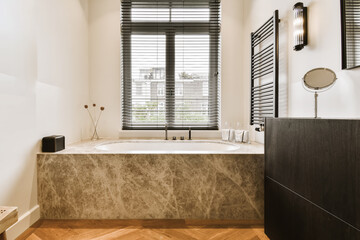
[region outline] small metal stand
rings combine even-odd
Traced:
[[[316,91],[314,95],[315,99],[315,119],[319,118],[318,117],[318,94]]]

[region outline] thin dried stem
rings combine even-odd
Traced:
[[[91,140],[93,140],[95,136],[96,139],[100,139],[99,138],[96,127],[97,127],[97,123],[95,122],[93,117],[88,108],[86,108],[88,113],[90,117],[94,128],[94,132],[91,138]]]
[[[101,110],[95,124],[95,128],[96,130],[99,122],[99,120],[102,114],[102,112]],[[99,135],[98,137],[97,133],[96,131],[97,139],[99,139]],[[94,131],[93,138],[95,134],[95,133]]]

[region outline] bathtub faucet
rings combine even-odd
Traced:
[[[166,122],[165,125],[165,140],[168,140],[168,126]]]

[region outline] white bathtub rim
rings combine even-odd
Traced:
[[[134,153],[126,152],[118,153],[106,151],[97,150],[95,147],[102,144],[105,144],[121,142],[147,142],[149,141],[161,143],[162,142],[173,142],[172,140],[154,139],[112,139],[105,138],[98,140],[94,141],[88,140],[66,145],[66,149],[55,153],[38,153],[41,154],[75,154],[106,154],[111,155],[115,154],[122,155],[150,154],[148,155],[157,154],[164,154],[162,155],[171,154],[181,154],[185,155],[192,154],[243,154],[241,155],[247,154],[264,155],[264,145],[255,142],[250,144],[242,143],[236,143],[218,140],[199,139],[193,140],[175,140],[180,144],[183,142],[193,142],[191,143],[200,142],[213,142],[225,144],[232,144],[240,146],[238,150],[229,152],[224,151],[214,152],[209,153],[201,152],[173,153],[175,152],[167,153],[145,153],[147,152],[139,153]]]
[[[95,146],[96,150],[119,153],[131,153],[148,154],[146,153],[165,154],[167,153],[171,154],[176,153],[180,154],[182,153],[187,154],[196,153],[201,154],[223,152],[233,152],[238,150],[241,146],[241,145],[228,142],[217,141],[195,140],[181,140],[177,141],[161,140],[132,140],[128,141],[114,141],[106,143],[102,143]]]

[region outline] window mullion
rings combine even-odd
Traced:
[[[170,31],[166,33],[166,119],[167,123],[170,128],[174,126],[175,120],[175,33],[174,31]]]

